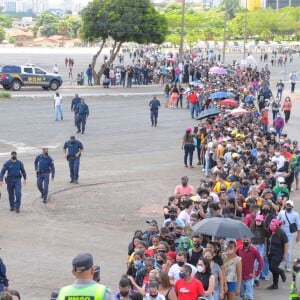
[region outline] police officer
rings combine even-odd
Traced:
[[[24,180],[23,184],[26,185],[26,174],[23,163],[17,159],[17,154],[14,150],[11,153],[11,159],[6,162],[3,166],[0,175],[0,186],[2,186],[4,176],[7,171],[7,176],[5,180],[7,184],[7,189],[9,197],[10,207],[10,211],[16,211],[16,213],[20,213],[21,197],[21,179],[23,175]]]
[[[37,156],[35,159],[34,163],[35,169],[37,176],[37,186],[39,190],[41,193],[41,198],[43,199],[43,203],[47,202],[48,191],[49,181],[49,176],[51,172],[51,177],[52,181],[54,181],[55,171],[54,163],[52,158],[49,156],[48,152],[48,148],[43,148],[43,153]]]
[[[69,141],[66,141],[63,148],[65,157],[68,161],[69,162],[70,176],[71,179],[70,183],[73,183],[78,184],[79,171],[80,159],[81,154],[83,150],[83,146],[81,142],[75,139],[75,136],[71,136]]]
[[[74,119],[75,127],[77,127],[78,113],[78,106],[81,102],[81,99],[78,94],[75,94],[75,96],[72,100],[71,105],[71,111],[75,112],[74,113]]]
[[[160,102],[156,97],[152,97],[154,98],[149,102],[150,110],[150,117],[152,125],[152,127],[155,126],[155,127],[157,126],[158,112],[160,106]]]
[[[6,274],[6,268],[5,264],[4,264],[2,259],[0,257],[0,292],[5,291],[9,290],[8,289],[9,283],[8,285],[8,280]]]
[[[94,271],[93,264],[93,258],[91,254],[85,253],[80,253],[73,259],[72,264],[73,268],[72,273],[76,279],[75,280],[74,284],[61,288],[58,295],[57,300],[85,299],[86,300],[112,300],[114,299],[109,289],[105,286],[94,281],[93,278]]]
[[[88,119],[89,113],[89,109],[87,104],[85,102],[82,98],[80,104],[78,104],[78,114],[77,129],[78,129],[77,133],[78,133],[82,132],[80,133],[84,134],[86,122],[87,117]]]

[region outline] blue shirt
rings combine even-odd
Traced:
[[[45,154],[41,154],[37,156],[34,163],[35,169],[37,171],[47,171],[51,172],[53,178],[55,175],[55,169],[53,159],[49,156],[43,155]]]
[[[72,141],[72,140],[65,142],[63,149],[67,149],[68,151],[68,155],[72,156],[70,157],[75,157],[76,154],[81,150],[83,150],[83,146],[81,142],[77,140]]]
[[[87,104],[85,103],[81,103],[77,105],[77,108],[76,108],[80,116],[88,116],[89,114],[89,109]]]
[[[72,100],[71,107],[71,111],[78,112],[78,106],[81,102],[81,98],[77,97],[79,98],[75,98]]]
[[[3,181],[3,178],[6,172],[8,177],[17,177],[21,178],[23,175],[24,180],[26,180],[26,173],[22,162],[18,160],[14,161],[13,162],[10,158],[3,166],[0,175],[0,181]]]

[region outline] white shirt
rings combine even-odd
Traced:
[[[294,235],[294,233],[291,233],[289,229],[289,221],[292,225],[292,223],[296,223],[297,225],[297,229],[300,230],[300,220],[299,215],[294,209],[290,212],[289,213],[284,210],[281,210],[278,214],[277,219],[280,221],[284,221],[284,224],[281,225],[281,227],[287,235]]]
[[[191,220],[190,219],[190,215],[184,210],[182,210],[178,216],[178,220],[179,219],[183,221],[185,225],[190,224]]]
[[[276,163],[277,167],[277,171],[278,170],[284,166],[285,161],[285,157],[281,155],[278,156],[278,157],[274,155],[271,159],[271,161]]]
[[[59,96],[55,96],[54,98],[55,102],[55,106],[60,106],[62,104],[62,100],[63,98],[60,94]]]
[[[174,281],[175,282],[180,278],[179,275],[181,267],[176,263],[169,269],[168,275],[170,279],[171,277]],[[192,272],[191,276],[194,277],[194,276],[197,272],[197,270],[195,266],[188,263],[185,264],[188,265],[192,268]]]

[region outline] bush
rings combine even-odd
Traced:
[[[11,98],[11,94],[7,92],[0,92],[0,98]]]

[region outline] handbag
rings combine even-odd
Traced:
[[[285,214],[287,220],[289,224],[289,229],[291,233],[295,233],[298,229],[297,228],[297,224],[295,223],[290,223],[290,222],[287,216],[286,211]]]

